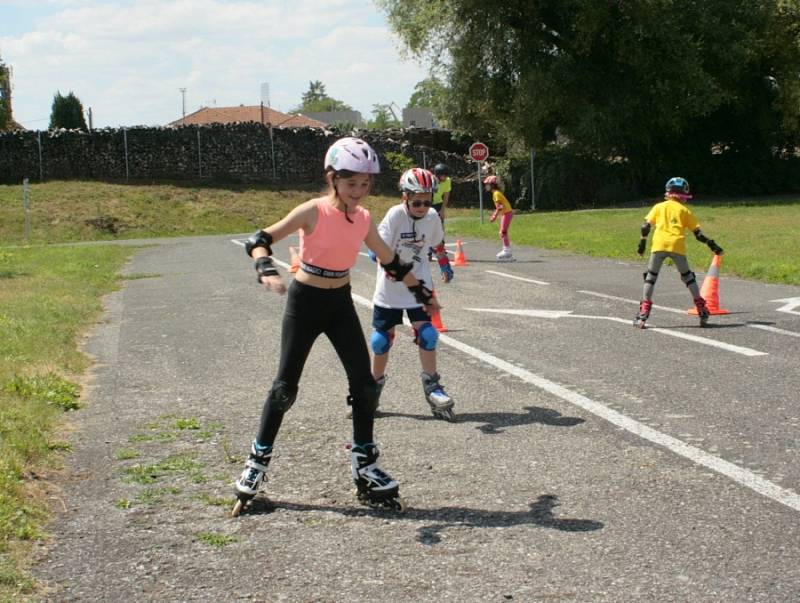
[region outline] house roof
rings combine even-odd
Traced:
[[[252,122],[270,124],[274,127],[279,128],[309,127],[318,128],[325,128],[326,124],[300,114],[293,115],[280,112],[265,106],[258,105],[248,106],[241,105],[233,107],[204,107],[197,111],[188,115],[184,118],[171,122],[168,126],[193,125],[202,125],[216,123],[224,124],[242,122]]]

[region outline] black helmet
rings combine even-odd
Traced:
[[[449,169],[447,165],[442,163],[439,163],[434,166],[433,171],[436,176],[445,176],[449,175]]]

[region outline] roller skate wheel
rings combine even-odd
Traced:
[[[237,499],[236,503],[235,503],[231,512],[231,517],[238,517],[243,509],[246,502],[241,499]]]

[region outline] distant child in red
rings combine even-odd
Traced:
[[[499,189],[497,176],[492,175],[486,177],[483,182],[486,191],[491,192],[495,210],[490,219],[490,222],[494,222],[500,215],[500,228],[499,233],[503,244],[503,248],[496,256],[498,260],[507,261],[514,261],[510,245],[508,234],[509,227],[514,215],[513,210],[510,203],[504,195]]]

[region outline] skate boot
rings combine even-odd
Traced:
[[[496,258],[500,261],[516,261],[512,254],[510,247],[504,247],[497,255],[496,253]]]
[[[701,328],[708,326],[708,322],[710,314],[709,312],[704,298],[699,297],[694,300],[694,302],[697,310]]]
[[[430,374],[422,371],[421,376],[426,399],[434,416],[450,422],[455,422],[455,417],[453,410],[454,402],[447,394],[439,381],[440,377],[438,373]]]
[[[378,395],[379,400],[384,386],[386,382],[386,375],[384,375],[377,379],[376,380],[377,389]],[[378,409],[376,405],[376,409],[374,413],[374,417],[376,418],[380,417],[382,413]],[[347,412],[347,418],[352,418],[352,407],[350,407]]]
[[[261,448],[257,446],[255,441],[252,442],[250,454],[245,464],[245,468],[235,484],[235,492],[237,500],[231,513],[232,517],[237,517],[241,512],[249,501],[256,496],[262,483],[266,480],[266,471],[272,456],[272,447]]]
[[[635,318],[633,322],[633,326],[639,328],[644,329],[646,321],[649,317],[652,305],[652,300],[642,300],[640,303],[639,311]]]
[[[351,450],[351,466],[354,482],[357,488],[357,497],[360,502],[370,506],[392,510],[401,511],[403,506],[399,498],[399,486],[397,482],[377,466],[377,461],[379,454],[377,446],[373,443],[361,445],[353,444]]]

